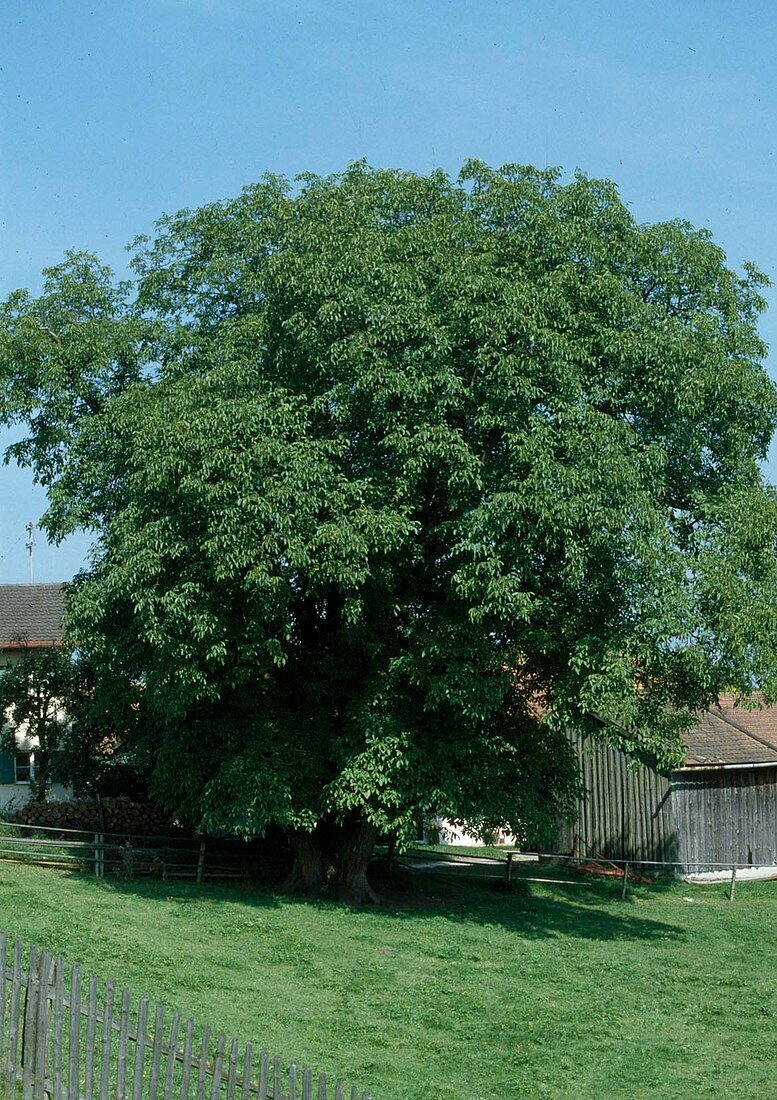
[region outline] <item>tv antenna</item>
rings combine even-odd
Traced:
[[[28,583],[33,584],[33,552],[35,544],[34,537],[34,523],[30,520],[25,526],[27,533],[27,539],[26,546],[28,553]]]

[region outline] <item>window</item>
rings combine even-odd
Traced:
[[[15,768],[15,782],[18,784],[26,784],[35,778],[35,773],[34,754],[30,753],[20,753],[16,755],[14,762]]]

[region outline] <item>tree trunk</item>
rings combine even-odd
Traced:
[[[316,834],[300,830],[290,830],[289,841],[295,859],[281,890],[286,893],[314,896],[322,893],[327,881],[326,868],[319,840]]]
[[[319,896],[328,885],[337,898],[350,904],[360,905],[379,903],[379,898],[367,879],[367,871],[371,862],[377,833],[376,828],[360,818],[354,818],[339,826],[330,819],[321,823],[315,831],[293,830],[289,833],[289,841],[294,857],[293,865],[281,889],[286,893],[308,896]]]
[[[375,827],[362,819],[358,819],[348,823],[342,827],[341,840],[336,852],[333,883],[337,897],[351,904],[377,904],[380,900],[367,879],[367,871],[371,862],[377,833]]]
[[[39,804],[46,802],[47,792],[49,784],[49,760],[48,753],[42,753],[39,749],[35,749],[35,777],[31,780],[30,787],[30,791],[31,799]]]

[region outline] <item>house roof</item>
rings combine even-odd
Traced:
[[[684,736],[687,752],[686,767],[693,768],[712,767],[726,765],[777,764],[777,706],[763,706],[755,710],[749,710],[738,704],[734,696],[726,695],[720,698],[719,705],[700,715],[696,724]]]
[[[16,648],[21,637],[29,644],[36,645],[49,644],[62,639],[65,603],[65,586],[61,584],[11,584],[0,586],[0,648]]]

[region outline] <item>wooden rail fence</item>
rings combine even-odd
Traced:
[[[0,861],[24,862],[42,865],[79,868],[91,871],[98,877],[104,877],[106,873],[116,873],[129,877],[150,875],[170,879],[189,879],[199,882],[217,880],[248,880],[252,873],[249,847],[244,845],[244,853],[235,845],[230,846],[215,838],[159,837],[102,833],[54,827],[30,826],[0,821]]]
[[[119,991],[111,980],[101,990],[94,975],[84,976],[78,964],[68,970],[64,959],[31,945],[26,964],[21,940],[11,943],[5,933],[0,933],[0,972],[3,976],[0,998],[0,1083],[9,1098],[20,1095],[28,1100],[217,1100],[371,1100],[371,1094],[328,1081],[324,1074],[314,1077],[311,1068],[283,1067],[280,1059],[219,1034],[214,1037],[209,1026],[196,1033],[194,1022],[157,1004],[152,1010],[147,997],[141,997],[134,1006],[130,989]]]

